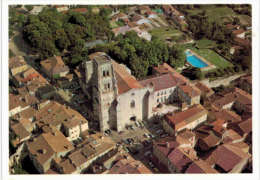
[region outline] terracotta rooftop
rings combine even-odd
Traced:
[[[240,163],[243,158],[247,158],[250,157],[246,154],[240,149],[236,147],[232,146],[228,144],[226,144],[218,146],[216,150],[212,152],[212,154],[208,157],[206,161],[208,162],[209,160],[211,161],[210,163],[216,164],[222,168],[225,172],[229,172],[230,171],[239,163]]]
[[[239,122],[241,121],[241,117],[239,115],[232,111],[224,109],[224,110],[217,111],[213,111],[213,115],[214,115],[216,119],[222,119],[226,121],[228,123]]]
[[[9,69],[20,67],[24,65],[28,65],[27,64],[22,56],[17,56],[10,58],[8,62],[9,62]]]
[[[62,56],[55,56],[40,62],[41,65],[46,71],[51,72],[52,75],[57,74],[61,72],[65,72],[70,70],[69,69],[64,63],[61,57]]]
[[[18,123],[13,125],[12,124],[11,128],[16,135],[21,139],[23,139],[30,136],[30,134],[21,123]]]
[[[168,73],[166,74],[164,74],[147,79],[140,81],[139,81],[143,86],[147,86],[152,85],[154,87],[154,91],[158,91],[163,89],[167,89],[173,87],[177,85],[177,81],[175,79],[172,74]]]
[[[239,30],[234,30],[232,33],[236,35],[241,34],[245,32],[243,29],[237,29]]]
[[[85,8],[78,8],[74,9],[71,9],[71,11],[76,12],[82,13],[86,13],[88,10]]]
[[[209,95],[214,94],[214,91],[210,88],[204,84],[200,82],[197,82],[195,85],[200,91],[204,93]]]
[[[175,149],[170,153],[168,157],[170,162],[176,167],[179,172],[183,172],[183,171],[185,167],[186,166],[191,163],[192,163],[192,160],[188,157],[180,150],[177,148]]]
[[[9,110],[11,110],[19,106],[24,107],[26,107],[28,104],[24,101],[20,100],[22,99],[22,96],[18,95],[16,95],[9,93]]]
[[[195,105],[186,110],[181,112],[176,112],[178,113],[171,115],[173,114],[167,114],[166,117],[167,122],[171,125],[175,127],[176,131],[177,130],[180,128],[181,128],[189,123],[190,123],[196,120],[202,116],[206,114],[207,114],[207,110],[204,109],[204,107],[198,104],[199,105]]]
[[[235,39],[234,37],[234,41],[239,45],[246,46],[244,47],[248,47],[252,44],[251,43],[249,40],[236,37]]]
[[[132,158],[131,156],[127,154],[128,155],[124,155],[124,157],[119,159],[112,167],[109,171],[108,173],[111,174],[152,174],[151,170],[150,170],[141,162]]]
[[[209,165],[209,164],[202,160],[197,160],[199,161],[194,161],[188,168],[185,172],[186,173],[208,173],[206,174],[215,173],[219,173],[214,169]]]
[[[250,118],[238,124],[239,128],[240,128],[242,133],[240,134],[245,134],[246,133],[247,134],[251,132],[252,130],[252,118]]]
[[[136,88],[140,88],[144,87],[135,79],[135,77],[128,73],[126,69],[121,65],[117,63],[113,60],[112,59],[112,64],[115,72],[117,83],[118,89],[118,93],[121,94],[126,92],[130,90],[131,89]]]
[[[201,93],[199,89],[195,87],[190,85],[191,84],[182,84],[178,86],[182,91],[190,97],[195,97],[200,95]]]
[[[161,152],[165,156],[167,157],[171,152],[172,151],[179,146],[179,143],[176,141],[171,137],[164,137],[166,138],[161,138],[158,140],[154,142],[153,141],[153,145],[157,147]]]
[[[28,149],[31,154],[35,155],[38,162],[42,165],[49,160],[53,158],[56,153],[65,152],[72,150],[73,148],[72,144],[68,141],[62,133],[56,130],[55,132],[45,133],[47,134],[44,133],[37,137],[32,141],[28,141]]]

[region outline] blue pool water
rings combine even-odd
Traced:
[[[196,56],[191,53],[188,51],[185,52],[187,61],[193,66],[199,68],[207,67],[209,65],[207,64]]]

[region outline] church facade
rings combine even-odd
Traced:
[[[109,57],[106,53],[100,52],[96,52],[89,56],[90,60],[81,64],[81,73],[77,72],[83,92],[92,100],[94,117],[99,121],[100,132],[109,129],[113,129],[119,131],[123,130],[126,126],[131,124],[135,121],[147,120],[153,117],[157,113],[153,110],[160,104],[170,103],[174,101],[183,101],[189,106],[200,103],[200,91],[195,87],[190,85],[187,79],[178,73],[168,65],[164,64],[154,68],[154,76],[139,82],[135,77],[131,75],[131,72],[125,65],[119,64]]]

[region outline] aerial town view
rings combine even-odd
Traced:
[[[9,174],[157,174],[226,173],[253,173],[252,138],[252,19],[251,5],[246,4],[172,5],[167,4],[145,5],[9,5],[9,158]]]

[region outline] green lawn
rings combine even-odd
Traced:
[[[197,41],[196,40],[196,45],[199,49],[212,48],[216,46],[216,42],[211,40],[206,39],[202,39]]]
[[[206,11],[206,15],[208,16],[210,21],[219,21],[222,19],[220,18],[226,17],[235,16],[236,14],[232,9],[224,6],[218,7],[217,7],[214,5],[201,5],[201,7],[199,9],[197,8],[186,11],[191,15],[195,15],[202,12],[204,10]]]
[[[164,28],[155,28],[150,31],[150,34],[155,37],[157,37],[164,41],[166,38],[170,38],[175,41],[175,40],[180,38],[183,34],[183,33],[176,29],[166,27]]]
[[[230,66],[234,66],[233,65],[222,57],[218,55],[218,54],[213,51],[209,49],[201,49],[191,48],[191,50],[195,52],[199,55],[205,58],[205,59],[213,64],[218,67],[223,68]]]

